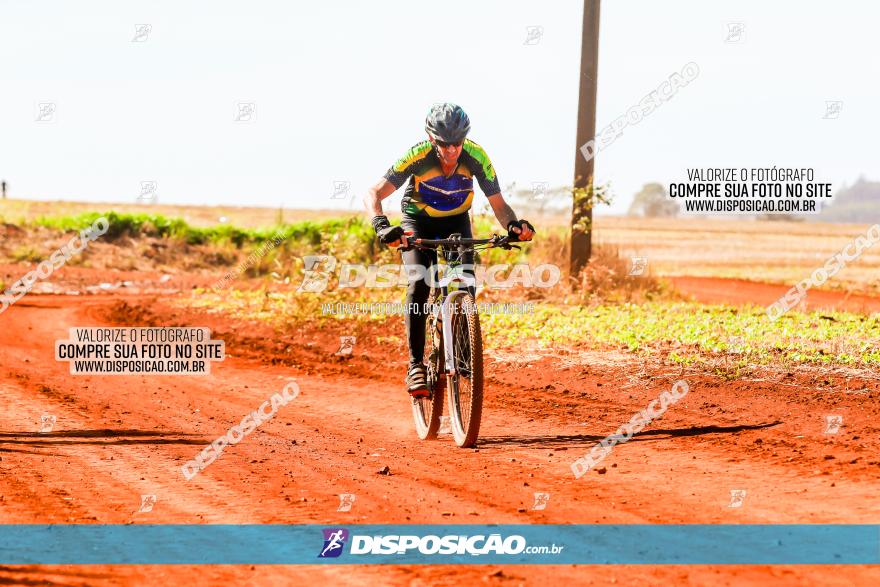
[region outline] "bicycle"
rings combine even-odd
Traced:
[[[412,408],[418,437],[423,440],[436,438],[441,424],[444,390],[448,398],[451,428],[455,443],[462,448],[472,447],[477,440],[482,414],[483,390],[483,356],[481,332],[475,299],[471,293],[461,285],[467,282],[460,268],[465,253],[496,247],[507,249],[520,248],[509,243],[509,237],[495,235],[486,239],[463,238],[457,232],[444,239],[428,239],[403,237],[402,250],[411,247],[438,250],[437,261],[446,260],[448,275],[436,288],[432,282],[428,298],[430,312],[426,320],[425,355],[429,396],[412,399]]]

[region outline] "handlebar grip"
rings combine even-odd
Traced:
[[[411,242],[413,239],[409,238],[414,235],[414,231],[404,231],[404,235],[401,238],[401,244],[398,248],[398,250],[403,251],[407,251],[412,249]]]

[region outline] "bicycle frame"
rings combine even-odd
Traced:
[[[446,239],[414,239],[404,236],[401,248],[404,249],[411,245],[437,250],[441,246],[444,259],[448,253],[458,252],[460,258],[467,246],[488,244],[505,248],[519,248],[508,242],[506,237],[493,236],[489,239],[463,239],[460,234],[455,233]],[[464,283],[463,279],[453,277],[448,284],[442,285],[443,300],[440,306],[440,317],[443,331],[444,357],[447,377],[456,375],[454,356],[453,352],[452,309],[457,297],[467,294],[467,290],[457,289],[449,291],[448,285],[452,283]],[[457,251],[447,250],[446,247],[457,247]],[[431,312],[436,315],[437,309],[432,306]],[[440,254],[436,261],[440,263]],[[453,267],[460,265],[460,263],[455,263]]]
[[[494,235],[488,239],[462,238],[459,233],[443,239],[408,238],[405,232],[400,243],[404,250],[414,247],[437,252],[436,265],[438,271],[445,260],[446,273],[439,283],[432,281],[427,334],[431,337],[428,370],[428,381],[433,395],[413,397],[412,408],[418,436],[423,440],[436,438],[439,430],[444,397],[443,386],[448,396],[451,432],[458,447],[472,447],[478,438],[483,405],[483,344],[476,304],[471,288],[477,286],[465,262],[469,253],[478,251],[480,246],[514,248],[509,242],[510,238]],[[437,355],[439,344],[443,345],[443,357]],[[455,316],[456,312],[469,313],[464,316]],[[437,328],[443,331],[441,337],[437,337]]]
[[[466,290],[455,290],[446,294],[441,305],[440,311],[443,328],[443,332],[444,354],[447,376],[452,376],[456,375],[453,351],[452,309],[455,298],[468,293]]]

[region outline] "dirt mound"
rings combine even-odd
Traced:
[[[5,223],[0,223],[0,237],[7,239],[14,239],[21,238],[26,236],[26,232],[15,224]]]
[[[150,308],[141,303],[133,305],[123,299],[112,303],[107,309],[105,316],[110,323],[120,326],[171,326],[171,324],[164,324],[155,315]]]

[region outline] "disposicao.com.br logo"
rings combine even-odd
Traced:
[[[560,554],[565,546],[560,545],[528,546],[525,537],[515,534],[504,537],[500,534],[494,533],[489,535],[424,535],[355,535],[351,536],[350,555],[405,555],[415,550],[419,555],[473,555]],[[324,541],[319,558],[339,557],[349,537],[349,530],[342,528],[323,529]]]
[[[342,554],[344,546],[349,536],[349,530],[342,528],[323,529],[324,540],[322,549],[317,558],[334,558],[338,557]]]

